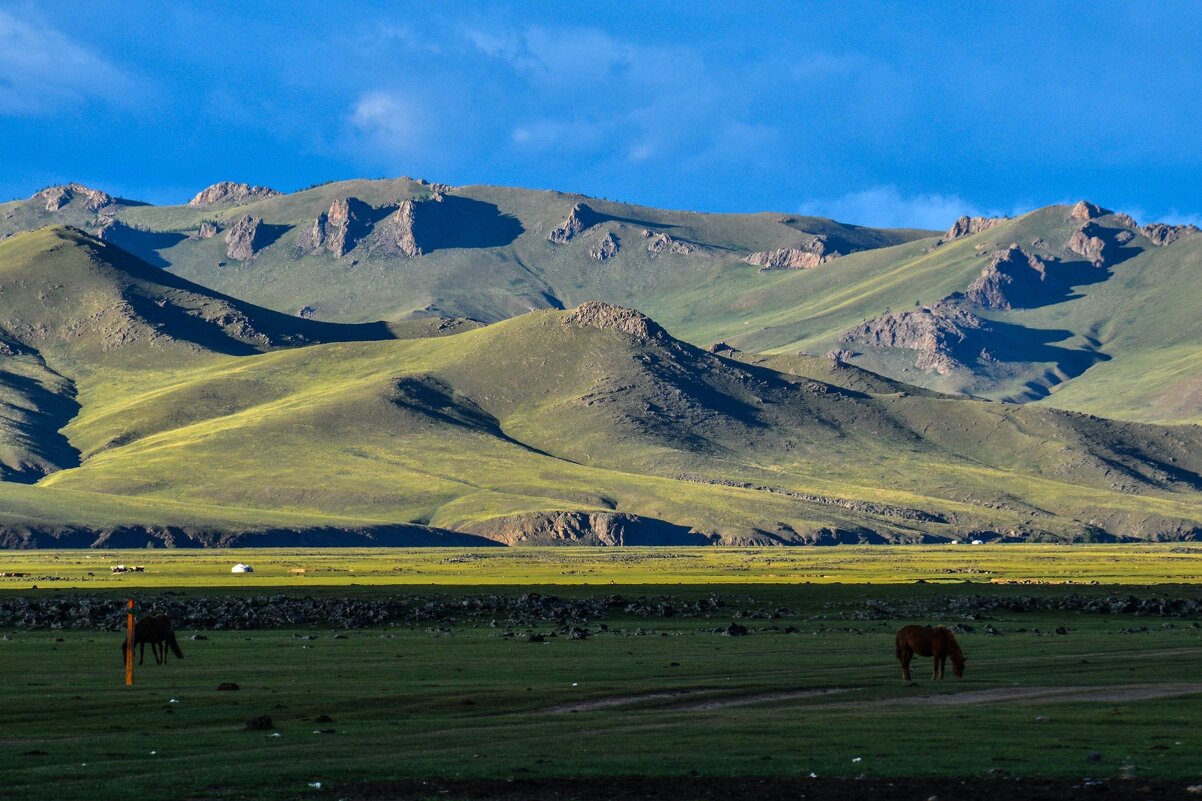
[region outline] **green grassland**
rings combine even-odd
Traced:
[[[906,687],[899,678],[891,639],[898,620],[858,620],[853,614],[871,598],[921,603],[967,591],[961,587],[699,586],[679,593],[734,593],[795,610],[781,619],[748,622],[754,634],[731,639],[714,633],[729,620],[611,617],[586,640],[549,636],[539,644],[485,625],[365,629],[335,634],[325,629],[210,631],[201,642],[182,637],[186,660],[140,667],[134,688],[122,687],[117,634],[80,631],[15,631],[0,641],[2,721],[0,779],[10,796],[29,799],[349,797],[367,780],[640,776],[1035,776],[1194,779],[1202,769],[1202,736],[1194,723],[1202,712],[1202,633],[1187,622],[1061,612],[991,614],[959,638],[969,659],[965,679],[934,684],[927,677],[927,659],[916,664],[916,684]],[[1122,698],[1131,686],[1183,685],[1168,698]],[[570,592],[664,593],[664,587],[608,587]],[[248,717],[271,714],[275,731],[246,731]],[[356,590],[377,597],[406,593],[403,587]],[[932,693],[945,701],[937,706],[912,700]],[[553,587],[523,586],[498,591],[556,591]],[[215,691],[220,681],[240,684],[238,692]],[[981,634],[986,622],[1002,634]]]
[[[0,373],[15,398],[1,459],[10,479],[0,483],[0,515],[16,544],[101,532],[99,544],[122,545],[120,526],[141,526],[142,539],[222,542],[225,535],[284,532],[264,545],[320,540],[316,532],[341,531],[391,544],[459,544],[486,535],[507,541],[525,520],[544,526],[530,545],[554,537],[546,518],[566,512],[665,522],[697,541],[742,544],[1020,538],[1063,540],[1188,538],[1202,526],[1202,429],[1117,423],[1048,409],[957,399],[907,387],[861,370],[794,357],[728,359],[689,346],[636,312],[600,305],[578,312],[542,311],[488,325],[338,325],[285,316],[210,292],[73,230],[48,229],[14,237],[0,245],[1,323],[29,374]]]
[[[443,548],[298,549],[256,548],[190,550],[147,549],[94,552],[74,550],[9,551],[0,556],[0,573],[24,573],[28,576],[0,578],[0,590],[28,589],[31,585],[53,590],[69,588],[113,592],[212,587],[249,590],[283,588],[300,590],[401,585],[424,586],[555,585],[562,586],[627,584],[689,586],[764,584],[911,584],[915,582],[990,585],[1178,585],[1202,583],[1202,548],[1189,545],[1054,546],[1017,544],[1001,546],[842,546],[834,549],[654,548],[621,549],[528,547],[515,549]],[[229,568],[238,561],[253,565],[253,574],[231,574]],[[111,573],[111,565],[143,565],[144,572]]]

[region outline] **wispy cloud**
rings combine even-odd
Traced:
[[[878,227],[905,227],[938,230],[946,228],[961,215],[998,215],[996,210],[983,210],[960,196],[931,193],[903,195],[896,186],[884,185],[845,194],[835,198],[807,200],[798,206],[798,214],[827,217],[850,223]]]
[[[50,113],[66,105],[92,99],[107,100],[118,98],[132,85],[131,79],[119,69],[44,23],[30,24],[5,11],[0,11],[0,115],[40,115]]]
[[[422,104],[401,93],[393,91],[371,91],[360,95],[351,108],[348,121],[356,136],[373,147],[393,155],[401,156],[418,151],[425,145],[427,112],[423,108]]]

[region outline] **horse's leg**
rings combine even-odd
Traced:
[[[910,663],[913,655],[912,651],[907,647],[902,650],[901,661],[903,680],[907,682],[911,681]]]
[[[141,641],[143,642],[138,643],[140,647],[139,660],[138,664],[143,665],[144,659],[145,641]]]

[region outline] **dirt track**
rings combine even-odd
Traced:
[[[932,706],[949,706],[974,704],[1039,702],[1046,703],[1113,703],[1148,700],[1202,693],[1202,683],[1153,683],[1081,687],[1008,687],[945,693],[928,693],[880,699],[841,701],[811,705],[810,708],[823,709],[855,708],[918,704]],[[618,695],[550,707],[542,711],[550,713],[586,712],[676,698],[706,697],[665,707],[665,711],[708,711],[773,702],[807,699],[854,691],[842,688],[814,688],[733,696],[716,694],[714,690],[701,689]]]

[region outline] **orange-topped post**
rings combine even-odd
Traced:
[[[128,601],[126,654],[125,667],[125,682],[126,686],[132,686],[134,682],[134,659],[133,661],[135,623],[134,618],[134,601],[131,597]]]

